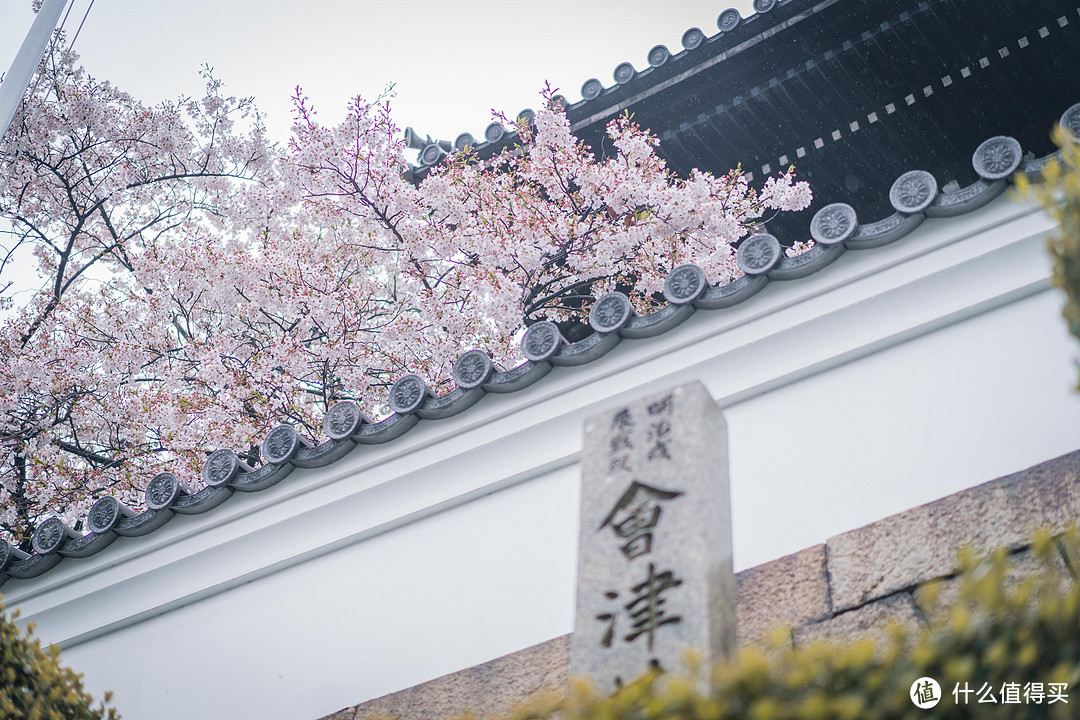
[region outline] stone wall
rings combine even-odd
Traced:
[[[1024,575],[1033,565],[1027,553],[1027,543],[1040,526],[1059,531],[1080,519],[1080,450],[834,537],[824,543],[737,574],[737,631],[739,646],[763,644],[777,626],[786,627],[795,646],[824,637],[843,641],[881,634],[892,621],[918,628],[940,610],[923,602],[920,590],[930,584],[941,585],[940,596],[947,599],[954,588],[957,552],[968,544],[981,554],[1003,546],[1010,548],[1017,577]],[[510,706],[536,692],[561,690],[566,684],[569,636],[563,636],[493,661],[339,711],[322,720],[361,720],[380,715],[392,715],[405,720],[436,720],[470,711],[479,717],[504,713]],[[1063,556],[1060,566],[1063,582],[1073,582],[1070,561]]]

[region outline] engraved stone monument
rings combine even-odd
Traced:
[[[588,419],[585,428],[576,624],[571,643],[570,674],[591,678],[601,691],[611,692],[654,668],[670,670],[678,667],[686,650],[696,650],[708,664],[730,654],[735,642],[735,608],[726,429],[722,415],[702,384],[694,382]]]

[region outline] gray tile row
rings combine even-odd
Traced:
[[[719,32],[709,37],[699,28],[693,27],[685,31],[681,38],[682,50],[673,54],[665,45],[655,45],[646,55],[646,67],[639,71],[629,62],[620,63],[613,71],[612,78],[615,83],[607,88],[598,78],[591,78],[583,83],[580,90],[582,100],[572,104],[563,96],[553,97],[567,109],[577,109],[615,92],[626,86],[644,82],[660,68],[672,62],[681,62],[686,58],[693,60],[699,48],[717,42],[722,42],[743,23],[744,19],[736,8],[729,8],[719,14],[716,23]],[[405,138],[408,148],[419,150],[418,162],[421,168],[431,167],[453,152],[468,149],[481,150],[491,145],[496,145],[515,135],[515,130],[506,128],[501,122],[492,122],[485,129],[482,140],[467,132],[459,134],[452,143],[445,140],[432,140],[430,136],[422,138],[411,128],[406,129]],[[779,4],[784,4],[793,0],[754,0],[755,20],[771,11]],[[525,108],[514,118],[518,122],[532,123],[536,112]]]
[[[615,291],[596,299],[588,319],[592,334],[576,342],[568,342],[555,324],[544,320],[531,325],[521,341],[526,362],[508,370],[497,370],[485,352],[470,349],[457,360],[451,373],[456,388],[446,395],[436,395],[421,376],[408,374],[394,382],[388,399],[393,415],[374,423],[351,401],[338,402],[327,411],[323,424],[328,441],[312,447],[291,426],[281,424],[270,431],[262,444],[263,465],[248,468],[232,450],[220,449],[211,454],[201,470],[205,488],[194,492],[170,472],[152,478],[145,491],[146,511],[137,514],[112,497],[103,497],[90,508],[86,524],[91,533],[81,536],[56,517],[42,521],[33,535],[34,555],[28,555],[0,539],[0,581],[38,577],[66,558],[81,558],[97,553],[120,537],[137,537],[153,532],[178,514],[193,515],[211,511],[236,492],[258,492],[281,482],[296,468],[319,468],[333,463],[359,446],[392,442],[424,420],[439,420],[461,414],[488,393],[520,392],[545,376],[555,367],[583,365],[603,357],[624,340],[646,339],[668,332],[699,310],[724,309],[746,301],[773,281],[787,281],[809,276],[832,263],[846,251],[879,247],[900,240],[928,218],[954,216],[978,209],[1002,193],[1018,169],[1037,182],[1043,169],[1055,156],[1024,161],[1020,143],[1009,137],[992,137],[978,146],[971,161],[981,179],[955,192],[942,192],[932,174],[919,169],[902,174],[893,184],[889,196],[895,213],[883,219],[861,223],[854,208],[841,202],[825,206],[813,216],[808,232],[815,245],[807,252],[788,258],[778,238],[762,232],[741,241],[735,259],[744,276],[725,285],[709,286],[701,269],[690,264],[673,268],[662,291],[667,304],[649,315],[635,316],[627,295]],[[1076,137],[1080,137],[1080,102],[1066,110],[1059,123]]]

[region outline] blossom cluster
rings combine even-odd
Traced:
[[[72,54],[57,50],[44,62],[42,89],[28,100],[1,150],[0,214],[10,222],[12,243],[33,250],[42,284],[40,292],[0,322],[0,531],[24,544],[35,523],[50,513],[74,524],[103,493],[138,507],[142,489],[155,472],[168,468],[194,487],[208,452],[228,446],[254,465],[262,436],[278,422],[291,422],[312,441],[319,441],[321,415],[336,400],[354,398],[374,417],[387,413],[385,389],[400,375],[414,371],[445,387],[453,361],[467,349],[482,348],[503,368],[521,362],[517,342],[525,325],[540,318],[580,325],[596,295],[616,287],[628,289],[639,312],[649,310],[671,268],[687,262],[701,266],[712,284],[738,278],[733,247],[765,212],[798,210],[810,204],[810,189],[788,173],[770,179],[756,192],[738,170],[719,177],[700,172],[678,179],[656,152],[657,139],[624,116],[607,127],[615,151],[600,158],[572,135],[567,117],[548,92],[533,125],[519,125],[517,145],[484,163],[469,152],[456,154],[417,185],[405,178],[406,149],[386,103],[354,99],[341,123],[324,125],[298,90],[292,138],[284,148],[267,140],[251,100],[228,96],[209,72],[206,96],[149,107],[85,73]]]

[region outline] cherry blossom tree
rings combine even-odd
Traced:
[[[57,37],[57,45],[43,61],[36,93],[26,98],[18,118],[5,137],[0,158],[0,211],[6,222],[0,287],[8,288],[16,256],[33,256],[41,289],[17,309],[9,296],[4,299],[7,312],[0,328],[0,445],[4,456],[0,469],[0,527],[24,540],[35,519],[48,510],[67,510],[113,484],[130,490],[137,470],[129,460],[166,452],[159,434],[137,427],[135,412],[117,397],[148,381],[145,339],[134,339],[127,324],[139,316],[133,302],[127,309],[119,302],[144,293],[135,272],[147,250],[172,238],[193,238],[245,218],[234,192],[236,181],[257,182],[273,158],[252,102],[223,95],[221,83],[206,69],[207,95],[148,108],[106,82],[90,77]]]
[[[608,126],[617,153],[601,160],[571,134],[567,116],[552,104],[553,90],[547,89],[535,126],[518,126],[520,143],[484,164],[468,152],[457,154],[415,188],[397,172],[404,161],[387,109],[355,102],[345,123],[334,128],[319,126],[303,98],[297,97],[298,123],[292,145],[295,164],[305,172],[305,194],[321,224],[371,236],[394,254],[397,276],[410,279],[423,297],[417,308],[431,325],[448,329],[452,342],[484,345],[503,362],[514,358],[514,345],[505,343],[523,324],[541,317],[558,320],[582,316],[593,296],[619,285],[629,288],[639,310],[646,311],[672,267],[688,262],[700,265],[711,283],[724,283],[739,277],[733,247],[766,211],[798,210],[810,205],[810,188],[789,173],[771,179],[756,193],[739,170],[718,178],[698,171],[685,181],[674,176],[655,152],[658,140],[623,116]]]
[[[549,89],[534,125],[515,127],[519,143],[486,163],[467,151],[453,156],[417,185],[408,179],[404,142],[385,101],[353,100],[342,122],[324,125],[298,89],[292,139],[282,148],[267,141],[252,101],[226,96],[219,81],[206,70],[207,96],[149,107],[85,73],[71,53],[57,50],[43,63],[43,80],[0,149],[0,214],[10,222],[8,250],[32,250],[43,285],[39,293],[8,311],[0,327],[0,530],[25,546],[36,521],[51,513],[76,526],[94,499],[107,492],[137,507],[142,486],[157,472],[167,468],[193,486],[208,452],[228,446],[254,465],[260,440],[275,423],[290,422],[312,441],[319,441],[321,415],[337,399],[354,398],[372,415],[386,414],[386,387],[406,371],[423,374],[435,388],[447,384],[451,365],[463,351],[479,347],[505,368],[521,362],[517,341],[525,325],[541,318],[579,324],[598,294],[617,287],[630,291],[638,312],[648,312],[672,267],[692,261],[702,267],[711,283],[737,278],[733,247],[765,213],[807,207],[810,188],[785,173],[755,192],[738,170],[721,177],[696,172],[684,180],[673,176],[656,153],[657,139],[624,116],[608,126],[615,150],[601,159],[576,139]]]

